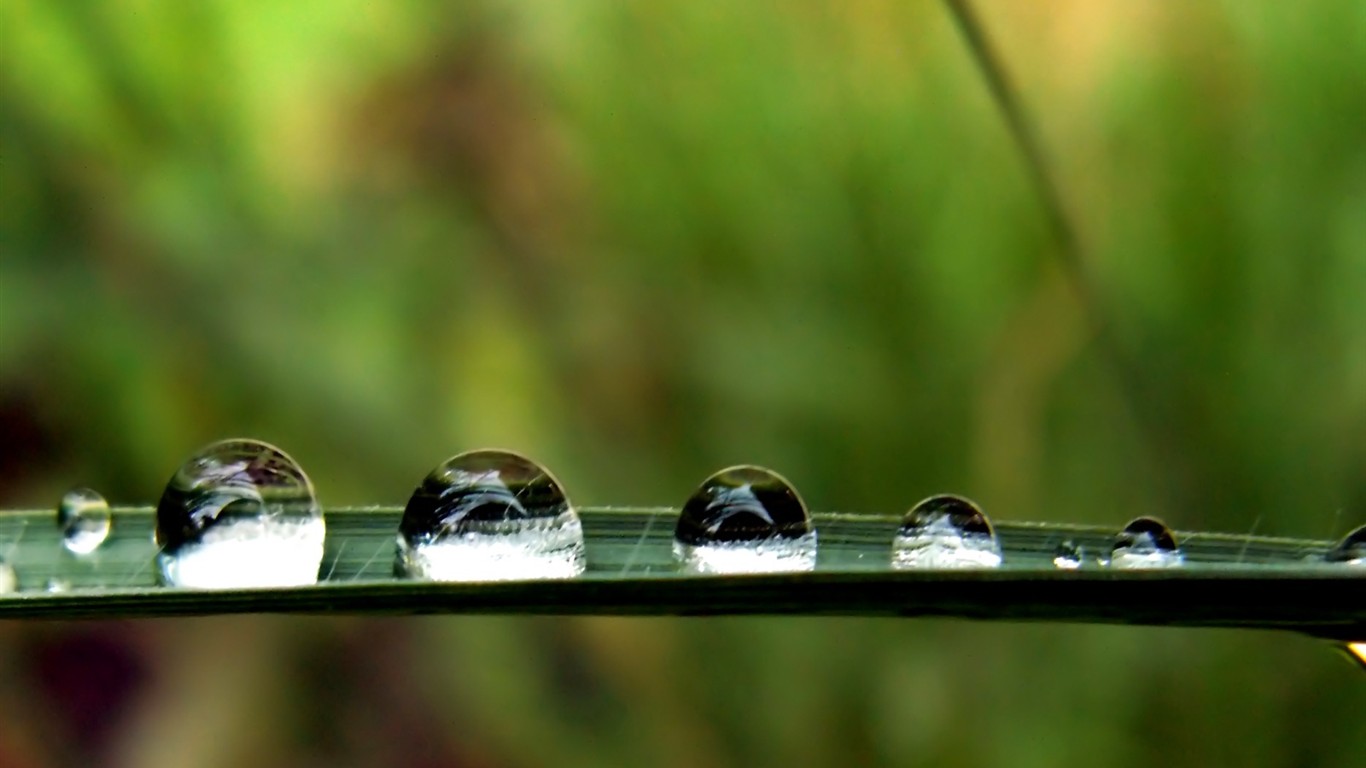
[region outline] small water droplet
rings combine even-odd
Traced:
[[[46,582],[45,589],[46,592],[52,594],[64,593],[71,590],[71,583],[65,580],[57,578],[51,578]]]
[[[156,540],[162,550],[157,557],[163,583],[172,586],[221,589],[300,586],[316,583],[323,552],[325,524],[311,484],[299,465],[279,448],[255,439],[232,439],[208,445],[182,465],[169,482],[157,506]]]
[[[15,592],[18,588],[18,578],[15,569],[7,562],[2,558],[0,558],[0,594],[6,594]]]
[[[1002,555],[991,524],[978,505],[966,498],[950,494],[941,494],[925,499],[914,506],[906,515],[893,543],[892,568],[896,570],[994,568],[1002,563]]]
[[[1111,554],[1110,567],[1122,569],[1143,569],[1177,567],[1183,564],[1184,557],[1177,545],[1175,535],[1165,523],[1153,517],[1139,517],[1128,523],[1117,536]]]
[[[1059,543],[1055,550],[1053,563],[1056,568],[1064,570],[1076,570],[1081,568],[1083,564],[1084,552],[1081,546],[1069,539]]]
[[[817,541],[805,504],[789,482],[773,471],[761,467],[745,465],[728,468],[710,476],[686,502],[679,516],[675,532],[674,552],[683,569],[687,572],[729,574],[804,571],[815,569]]]
[[[57,523],[62,533],[63,546],[71,553],[80,556],[89,555],[99,548],[109,536],[112,521],[109,504],[98,492],[85,488],[77,488],[66,493],[62,498],[57,511]]]
[[[437,581],[487,581],[572,578],[585,571],[585,553],[581,523],[558,482],[544,467],[519,454],[498,450],[478,450],[457,455],[435,468],[415,491],[406,505],[399,532],[396,572],[400,576]]]
[[[1350,532],[1331,550],[1325,555],[1325,559],[1330,562],[1358,566],[1366,565],[1366,524]]]

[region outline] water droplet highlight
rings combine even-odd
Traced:
[[[58,594],[68,592],[72,589],[70,582],[59,578],[51,578],[46,582],[45,591],[50,594]]]
[[[158,504],[156,514],[156,540],[162,551],[156,556],[163,583],[169,586],[222,589],[301,586],[316,583],[323,552],[325,524],[310,481],[296,462],[276,446],[252,439],[233,439],[211,444],[185,462],[170,480]]]
[[[544,467],[519,454],[500,450],[477,450],[456,455],[433,470],[409,498],[400,526],[395,571],[399,576],[436,581],[490,581],[573,578],[585,570],[585,554],[581,522],[558,482]]]
[[[1053,561],[1055,567],[1062,570],[1076,570],[1082,568],[1084,554],[1082,548],[1070,539],[1059,543],[1055,550]]]
[[[1357,566],[1366,565],[1366,524],[1349,533],[1331,550],[1324,556],[1328,562]]]
[[[1355,662],[1364,670],[1366,670],[1366,642],[1350,642],[1343,645],[1342,649],[1351,660]]]
[[[16,592],[18,588],[18,578],[15,569],[7,562],[2,558],[0,558],[0,594],[6,594]]]
[[[109,504],[98,492],[85,488],[77,488],[66,493],[62,498],[57,511],[57,524],[62,533],[62,542],[65,549],[75,555],[82,556],[89,555],[99,548],[108,537],[112,526],[112,520]]]
[[[1153,517],[1139,517],[1128,523],[1117,536],[1111,554],[1110,567],[1122,569],[1146,569],[1176,567],[1183,564],[1184,558],[1177,545],[1175,535],[1165,523]]]
[[[891,566],[895,570],[995,568],[1002,563],[1002,555],[991,524],[978,505],[966,498],[949,493],[930,497],[916,504],[906,515],[893,542]]]
[[[806,506],[791,484],[775,472],[761,467],[745,465],[728,468],[708,477],[684,504],[675,529],[674,554],[683,570],[692,573],[734,574],[807,571],[813,570],[816,564],[817,540]]]

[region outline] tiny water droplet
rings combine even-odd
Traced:
[[[51,594],[64,593],[71,590],[71,583],[65,580],[57,578],[51,578],[46,582],[45,591]]]
[[[675,532],[674,554],[686,572],[730,574],[805,571],[815,569],[817,541],[806,506],[792,485],[777,473],[762,467],[746,465],[725,469],[707,478],[686,502],[679,516]]]
[[[1082,568],[1084,553],[1082,547],[1069,539],[1059,543],[1055,550],[1053,563],[1056,568],[1064,570],[1076,570]]]
[[[990,522],[977,504],[963,497],[950,494],[941,494],[925,499],[914,506],[906,515],[893,542],[892,565],[893,570],[995,568],[1002,563],[1001,551]]]
[[[157,506],[156,541],[162,550],[157,558],[163,583],[171,586],[221,589],[300,586],[316,583],[323,552],[325,524],[311,484],[299,465],[279,448],[255,439],[232,439],[208,445],[182,465],[169,482]]]
[[[112,521],[109,504],[98,492],[85,488],[78,488],[67,492],[62,498],[57,511],[57,523],[62,533],[63,546],[71,553],[80,556],[89,555],[99,548],[109,536]]]
[[[1325,559],[1330,562],[1358,566],[1366,565],[1366,524],[1350,532],[1331,550],[1325,555]]]
[[[489,581],[568,578],[577,576],[585,570],[585,554],[581,522],[558,482],[544,467],[519,454],[500,450],[479,450],[459,454],[435,468],[409,498],[400,526],[395,571],[399,576],[436,581]]]
[[[1122,569],[1146,569],[1176,567],[1183,564],[1184,557],[1177,545],[1175,535],[1165,523],[1153,517],[1139,517],[1129,522],[1117,536],[1111,554],[1110,567]]]
[[[18,578],[15,569],[7,562],[2,558],[0,558],[0,594],[6,594],[15,592],[18,588]]]

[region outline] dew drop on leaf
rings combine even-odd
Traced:
[[[397,542],[396,575],[432,581],[495,581],[576,577],[585,570],[585,553],[581,523],[559,483],[543,466],[517,453],[499,450],[479,450],[459,454],[433,469],[414,492],[405,507]]]
[[[990,522],[978,505],[966,498],[950,494],[941,494],[926,499],[918,503],[906,514],[893,542],[891,567],[896,570],[993,568],[1002,563],[1001,551]]]
[[[761,467],[747,465],[728,468],[708,477],[686,502],[680,514],[675,531],[674,553],[681,567],[685,572],[726,574],[809,571],[816,566],[817,541],[806,506],[791,484],[775,472]]]
[[[1054,552],[1053,565],[1059,570],[1076,570],[1082,567],[1084,554],[1081,547],[1073,541],[1069,539],[1059,543]]]
[[[300,466],[279,448],[255,439],[232,439],[208,445],[182,465],[168,483],[156,509],[156,540],[161,549],[157,557],[162,582],[169,586],[223,589],[302,586],[316,583],[323,553],[325,523],[311,483]]]
[[[78,488],[67,492],[62,498],[57,510],[57,524],[62,534],[62,544],[67,551],[79,556],[89,555],[99,548],[108,537],[111,530],[112,522],[109,504],[98,492],[85,488]]]
[[[1129,522],[1117,536],[1111,553],[1110,567],[1120,569],[1144,569],[1177,567],[1183,565],[1184,557],[1178,546],[1173,531],[1162,521],[1152,517],[1139,517]]]

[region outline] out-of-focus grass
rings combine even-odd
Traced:
[[[168,3],[87,4],[22,1],[0,7],[0,505],[43,503],[74,482],[95,485],[117,501],[150,502],[181,458],[207,440],[242,433],[278,442],[305,464],[327,503],[399,502],[440,458],[483,443],[515,447],[549,464],[580,503],[677,503],[708,471],[739,460],[774,465],[818,508],[899,509],[937,489],[966,492],[1000,518],[1114,522],[1153,512],[1180,526],[1317,536],[1340,533],[1366,516],[1366,123],[1366,19],[1352,0],[1295,8],[1277,2],[980,4],[1038,120],[1092,256],[1103,299],[1140,380],[1121,387],[1057,268],[1039,204],[970,59],[934,3]],[[92,637],[149,660],[100,755],[130,764],[469,763],[976,764],[1348,763],[1363,745],[1360,683],[1342,661],[1297,638],[1229,633],[832,620],[619,620],[431,619],[387,622],[241,619],[137,624],[132,627],[0,626],[0,756],[36,766],[88,758],[69,731],[75,687],[45,677],[47,655]]]

